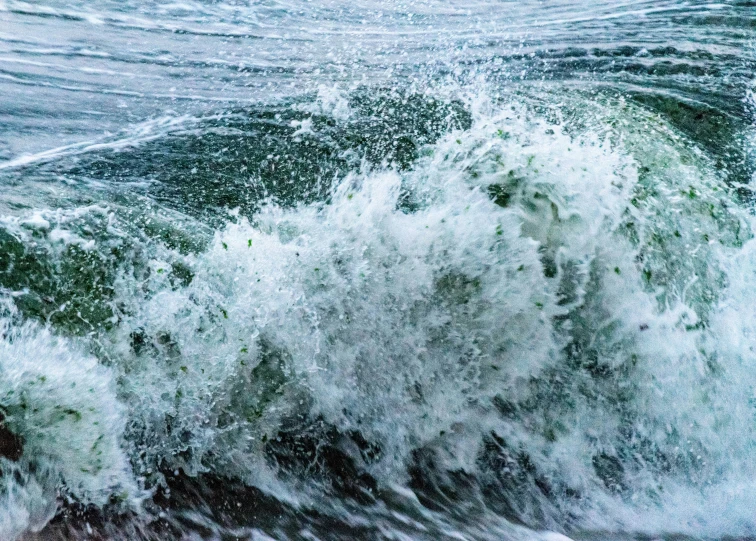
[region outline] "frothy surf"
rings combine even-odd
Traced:
[[[253,212],[230,210],[215,233],[175,210],[139,208],[119,196],[75,208],[16,213],[3,219],[3,306],[0,384],[4,428],[22,449],[2,456],[3,538],[42,528],[64,501],[149,516],[156,512],[150,499],[170,487],[172,476],[217,476],[259,488],[292,506],[321,506],[337,520],[362,521],[338,501],[366,498],[365,517],[411,486],[416,507],[445,505],[485,509],[490,531],[451,513],[456,532],[478,538],[523,537],[525,530],[493,528],[497,515],[537,530],[675,533],[697,536],[746,535],[756,529],[752,516],[754,456],[752,341],[753,220],[743,194],[699,147],[657,113],[612,94],[517,93],[494,100],[478,89],[463,104],[471,116],[469,126],[451,123],[446,135],[419,147],[410,166],[398,162],[396,148],[384,160],[345,156],[348,169],[335,168],[322,197],[300,203],[269,197]],[[356,125],[348,96],[323,90],[315,104],[294,107],[288,137],[303,148]],[[438,515],[420,513],[420,524],[441,520]],[[265,167],[275,168],[279,156],[269,155]]]

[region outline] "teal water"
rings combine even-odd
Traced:
[[[756,536],[756,398],[754,232],[756,6],[751,2],[388,2],[327,0],[307,2],[0,2],[0,539],[226,540],[235,539],[749,539]]]

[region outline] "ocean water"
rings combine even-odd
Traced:
[[[504,540],[521,541],[756,540],[756,236],[756,2],[644,0],[388,0],[0,1],[0,539],[9,541],[76,540]]]

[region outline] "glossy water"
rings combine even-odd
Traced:
[[[756,4],[745,0],[716,3],[667,1],[557,2],[366,1],[0,2],[0,485],[0,539],[475,539],[741,539],[756,536],[756,409],[753,216]]]

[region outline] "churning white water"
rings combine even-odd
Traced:
[[[0,537],[10,539],[563,539],[671,537],[711,539],[756,535],[756,500],[755,239],[750,182],[754,181],[753,7],[749,2],[556,4],[320,3],[62,3],[48,6],[0,1],[0,113],[0,297]]]

